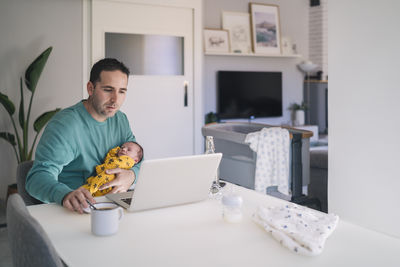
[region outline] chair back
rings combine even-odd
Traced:
[[[12,253],[13,262],[15,267],[24,266],[64,266],[50,240],[37,220],[30,215],[25,205],[23,200],[19,194],[12,194],[9,198],[7,204],[7,221],[8,237]]]
[[[27,161],[20,163],[17,168],[17,184],[18,192],[27,206],[28,205],[42,204],[43,203],[30,195],[28,193],[25,188],[26,180],[27,175],[31,168],[32,168],[33,162],[34,161]]]

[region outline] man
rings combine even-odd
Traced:
[[[128,122],[126,115],[119,110],[125,99],[127,89],[129,70],[120,62],[115,59],[106,58],[93,65],[90,75],[90,81],[86,84],[89,98],[78,103],[57,113],[48,124],[37,147],[33,166],[27,176],[26,189],[30,195],[44,202],[57,202],[72,211],[83,212],[82,208],[88,208],[87,200],[94,204],[96,202],[88,190],[82,187],[88,177],[94,174],[94,168],[101,163],[108,150],[129,141],[136,141]],[[108,174],[116,174],[115,179],[103,185],[100,189],[113,188],[110,193],[123,192],[127,191],[133,183],[140,167],[139,163],[130,170],[118,169],[108,170]]]

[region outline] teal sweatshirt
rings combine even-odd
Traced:
[[[87,178],[95,174],[95,166],[101,164],[109,149],[119,146],[128,141],[135,141],[135,138],[130,128],[129,123],[125,114],[119,111],[112,117],[103,122],[96,121],[87,111],[82,102],[58,112],[51,120],[46,127],[36,149],[34,164],[27,176],[26,185],[26,190],[34,197],[46,203],[55,202],[62,205],[62,200],[67,194],[83,185]],[[137,177],[140,166],[138,163],[132,169]]]

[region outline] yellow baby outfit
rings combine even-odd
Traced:
[[[121,168],[122,169],[130,169],[134,166],[135,162],[133,159],[128,156],[124,155],[118,157],[117,154],[121,147],[115,147],[108,152],[106,157],[104,163],[96,166],[96,170],[97,176],[92,176],[87,179],[86,184],[82,186],[91,192],[92,196],[102,196],[110,192],[112,189],[111,187],[103,190],[99,190],[99,187],[115,178],[115,174],[107,174],[105,171],[109,169]]]

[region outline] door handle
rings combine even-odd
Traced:
[[[187,107],[188,105],[188,83],[186,80],[184,83],[184,107]]]

